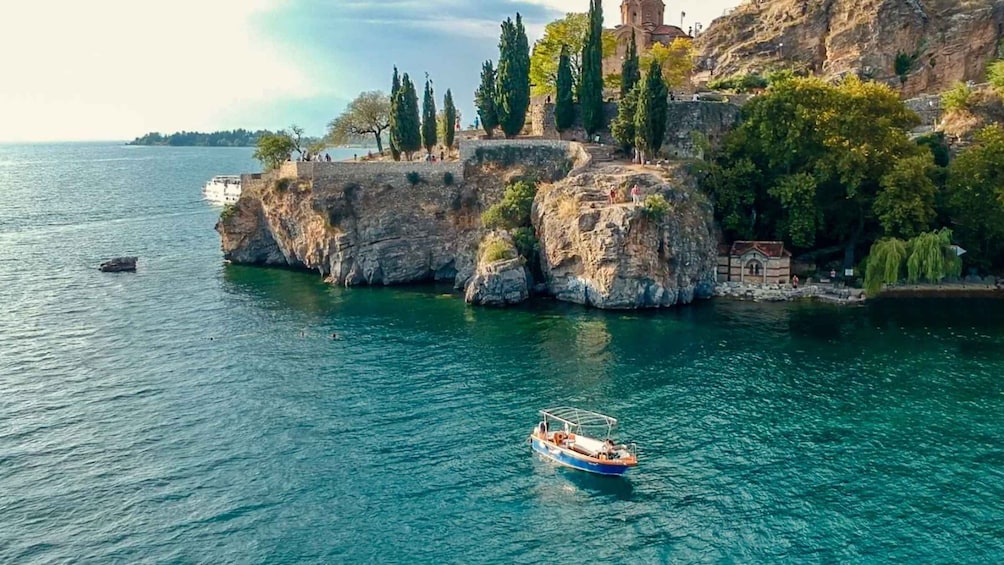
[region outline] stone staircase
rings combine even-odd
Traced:
[[[584,146],[586,151],[590,156],[593,165],[615,162],[620,161],[614,154],[616,147],[611,145],[597,145],[589,144]]]

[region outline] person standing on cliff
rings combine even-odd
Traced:
[[[632,199],[634,205],[636,206],[640,204],[641,198],[641,192],[637,184],[635,184],[630,192]]]
[[[616,193],[615,188],[611,187],[608,193],[608,201],[610,205],[614,205],[616,201]]]

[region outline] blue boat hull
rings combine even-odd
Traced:
[[[590,461],[583,460],[573,456],[567,451],[545,443],[535,437],[531,437],[531,446],[534,451],[562,465],[572,468],[588,472],[602,475],[617,476],[624,475],[630,467],[622,465],[595,463]]]

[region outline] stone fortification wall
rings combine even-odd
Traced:
[[[666,155],[673,158],[698,158],[704,155],[696,141],[693,132],[699,132],[714,145],[730,130],[736,125],[739,117],[739,106],[734,104],[705,101],[682,101],[677,100],[669,102],[666,133],[663,150]],[[546,139],[558,139],[559,135],[554,125],[554,103],[538,103],[531,106],[530,112],[531,122],[531,133]],[[576,118],[572,129],[565,132],[561,138],[587,141],[586,132],[582,129],[578,106],[576,104]],[[608,124],[617,117],[618,103],[609,102],[604,105],[605,118]],[[599,132],[601,142],[607,144],[618,144],[608,129]]]
[[[904,101],[904,105],[911,110],[918,114],[921,120],[921,126],[936,126],[941,117],[942,112],[941,95],[931,94],[909,99]]]
[[[456,183],[462,182],[464,170],[462,163],[454,161],[436,162],[353,162],[284,162],[277,173],[280,178],[294,178],[317,181],[380,185],[388,184],[395,186],[408,184],[407,175],[413,172],[418,173],[422,180],[428,183],[441,183],[445,173],[451,173]]]

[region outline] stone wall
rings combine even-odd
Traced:
[[[316,162],[292,162],[286,161],[280,167],[278,173],[279,178],[294,178],[308,180],[335,180],[346,183],[389,185],[408,184],[407,175],[414,171],[427,183],[441,183],[446,172],[452,173],[455,183],[462,183],[464,168],[462,162],[452,161],[427,162],[423,161],[403,162],[384,161]]]
[[[926,126],[935,127],[940,120],[942,111],[941,99],[940,95],[926,95],[915,98],[912,98],[904,101],[904,105],[911,110],[918,114],[921,120],[921,126]]]
[[[703,152],[695,141],[693,132],[698,132],[704,135],[713,145],[718,143],[726,133],[737,124],[740,111],[739,106],[728,103],[701,101],[683,101],[675,100],[669,102],[667,114],[667,127],[663,150],[669,158],[696,158],[703,157]],[[531,127],[531,134],[546,139],[558,139],[559,135],[554,125],[554,103],[535,103],[530,107]],[[565,139],[578,140],[588,140],[582,126],[577,104],[576,117],[573,128],[565,132],[561,137]],[[608,124],[617,117],[618,103],[609,102],[604,105],[605,118]],[[599,133],[602,144],[617,144],[607,128]]]

